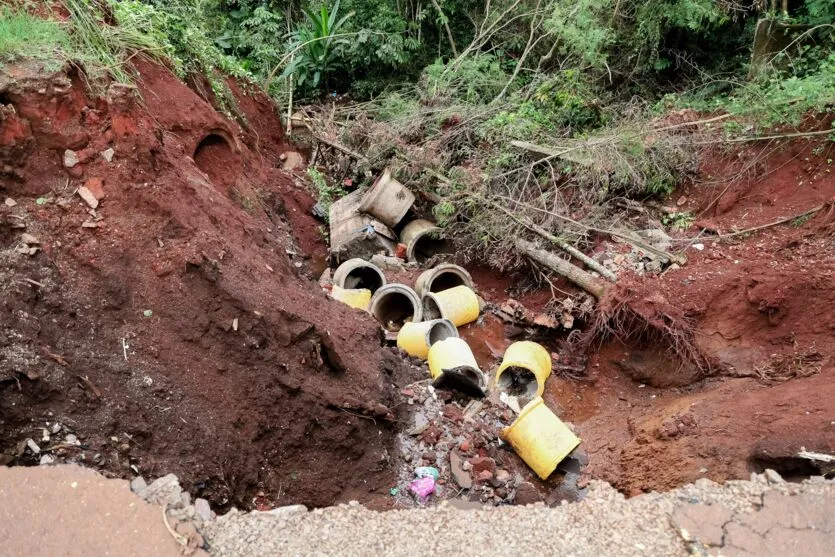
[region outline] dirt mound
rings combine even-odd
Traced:
[[[622,300],[651,323],[654,308],[682,323],[693,347],[711,361],[711,378],[680,365],[688,357],[662,338],[628,334],[603,344],[591,360],[589,381],[597,388],[596,407],[580,430],[590,456],[590,475],[607,480],[627,493],[668,489],[705,476],[720,482],[772,467],[791,477],[821,473],[796,454],[803,449],[831,454],[835,451],[835,424],[830,410],[835,404],[835,365],[833,361],[835,321],[835,178],[831,175],[832,143],[827,141],[801,141],[782,150],[754,148],[728,159],[708,159],[703,166],[705,186],[691,186],[672,200],[683,198],[677,210],[697,216],[696,224],[680,236],[695,237],[703,227],[723,233],[783,222],[718,242],[696,239],[679,245],[701,244],[687,249],[688,263],[656,277],[648,276],[624,284]],[[809,218],[785,219],[818,208]]]
[[[162,67],[141,62],[138,89],[112,84],[103,99],[88,96],[81,77],[70,69],[48,74],[38,63],[4,67],[0,73],[0,194],[13,200],[0,206],[0,455],[3,463],[31,464],[47,453],[95,466],[117,476],[177,474],[192,493],[218,504],[250,508],[258,491],[269,492],[272,504],[325,505],[341,499],[362,499],[390,485],[393,430],[392,388],[405,368],[382,347],[378,330],[370,318],[328,299],[309,279],[308,263],[294,242],[293,228],[307,217],[300,208],[309,198],[274,166],[282,147],[280,121],[256,94],[241,95],[240,107],[252,125],[244,130],[224,117]],[[74,191],[85,184],[100,199],[93,209]],[[35,439],[42,453],[26,448],[26,438]],[[23,232],[36,237],[34,244],[26,244]]]

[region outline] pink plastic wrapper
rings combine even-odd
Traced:
[[[409,485],[409,491],[416,495],[421,503],[425,503],[429,496],[434,493],[436,488],[435,483],[435,479],[431,475],[415,479]]]

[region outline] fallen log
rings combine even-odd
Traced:
[[[564,241],[534,223],[528,221],[519,217],[501,205],[490,200],[486,200],[491,206],[503,212],[528,229],[554,244],[570,255],[583,263],[589,268],[611,281],[616,282],[617,276],[601,264]]]
[[[534,243],[521,239],[515,239],[515,245],[518,251],[534,261],[563,276],[575,284],[599,299],[605,294],[605,286],[589,273],[570,263],[560,258],[553,253],[540,248]]]
[[[368,161],[367,157],[337,142],[330,140],[318,135],[314,135],[315,139],[319,142],[342,152],[361,162]]]

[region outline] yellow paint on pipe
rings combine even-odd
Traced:
[[[536,397],[524,407],[516,420],[502,432],[502,439],[508,442],[532,470],[544,481],[553,473],[559,463],[579,445],[581,441],[545,404],[541,397]]]
[[[508,391],[510,395],[519,394],[524,398],[540,397],[544,391],[545,382],[552,372],[552,363],[549,351],[539,344],[531,341],[520,341],[511,344],[506,351],[501,364],[497,371],[494,384],[496,389],[502,391]],[[510,392],[511,386],[519,377],[511,377],[520,368],[531,372],[535,380],[528,384],[525,393],[516,393]]]
[[[338,286],[334,285],[331,292],[331,297],[351,307],[367,311],[369,307],[371,299],[371,291],[368,289],[345,289]]]
[[[472,289],[464,285],[460,285],[444,291],[424,294],[422,302],[426,319],[435,318],[442,318],[450,320],[457,327],[476,321],[479,317],[481,306],[479,298]]]
[[[458,337],[457,329],[450,321],[443,319],[437,319],[429,321],[405,323],[398,333],[397,340],[397,346],[411,356],[426,360],[431,346],[435,343],[450,337]]]
[[[479,368],[471,349],[465,341],[457,337],[451,337],[431,344],[428,355],[428,367],[435,387],[452,388],[473,396],[483,396],[486,384],[485,376]]]

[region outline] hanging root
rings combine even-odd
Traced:
[[[599,345],[610,339],[616,339],[625,343],[637,343],[643,346],[662,347],[669,355],[671,360],[680,362],[679,369],[687,367],[696,370],[698,378],[706,377],[716,372],[716,364],[697,346],[694,336],[694,323],[681,309],[675,306],[659,295],[641,298],[624,288],[612,288],[600,302],[590,327],[579,340],[587,349],[595,343]]]

